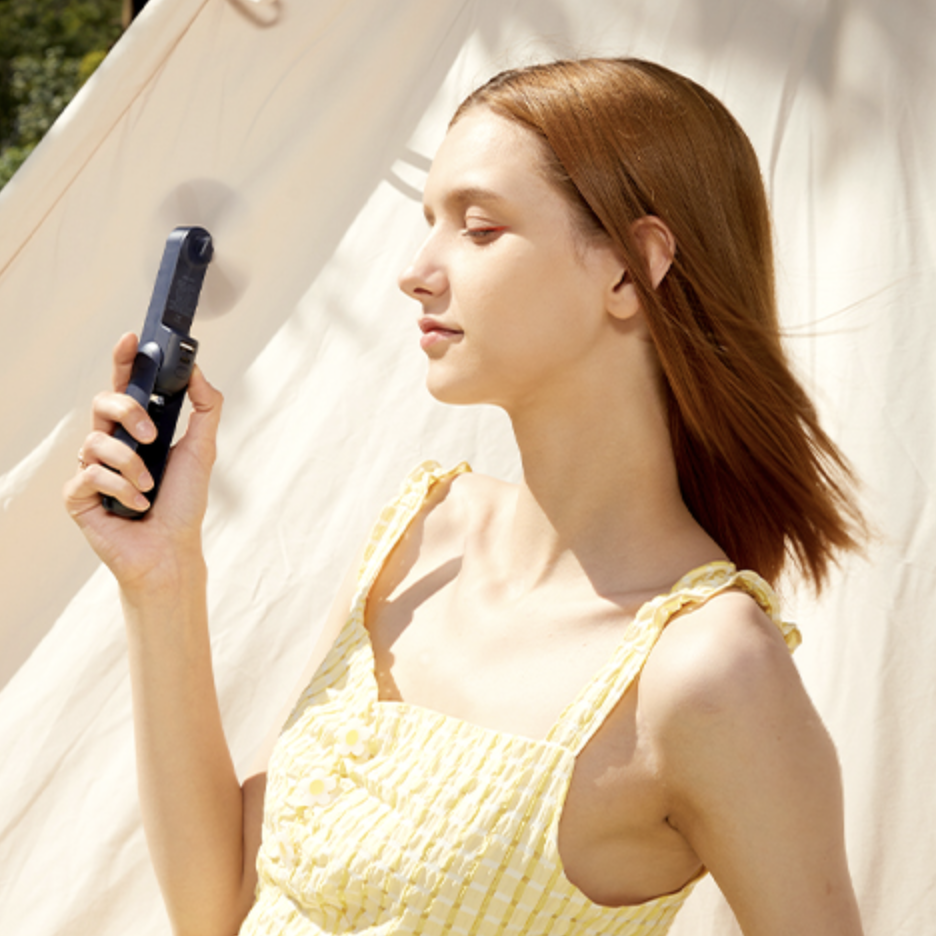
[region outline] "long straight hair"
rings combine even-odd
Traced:
[[[608,237],[621,254],[634,283],[661,366],[672,442],[682,495],[689,510],[738,567],[754,569],[773,583],[791,558],[818,591],[838,550],[855,548],[864,523],[850,496],[852,476],[843,456],[819,424],[814,406],[791,370],[781,343],[776,306],[769,208],[757,160],[749,139],[725,107],[700,85],[661,66],[636,59],[587,59],[538,65],[499,74],[465,99],[451,123],[480,105],[533,131],[543,142],[546,175],[568,199],[586,236]],[[673,234],[677,246],[671,269],[655,290],[633,232],[634,221],[649,214],[660,218]]]

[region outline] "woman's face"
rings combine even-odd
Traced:
[[[428,387],[435,397],[449,403],[495,403],[508,409],[534,401],[552,389],[560,391],[587,373],[590,359],[614,325],[605,311],[606,291],[616,283],[624,270],[609,246],[590,244],[576,231],[570,206],[544,177],[539,139],[519,125],[480,107],[470,111],[449,130],[429,174],[423,203],[430,233],[409,268],[400,276],[400,288],[422,304],[421,345],[429,360]]]

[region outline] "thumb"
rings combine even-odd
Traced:
[[[187,435],[195,441],[213,444],[216,436],[223,406],[223,394],[208,382],[200,368],[196,365],[193,369],[188,388],[188,395],[192,406]]]

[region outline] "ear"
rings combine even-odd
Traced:
[[[675,239],[667,225],[656,216],[648,215],[637,220],[632,227],[634,238],[645,260],[653,288],[657,288],[671,267],[676,248]],[[631,276],[624,263],[620,262],[609,297],[608,308],[613,316],[622,320],[633,316],[639,309],[639,304]]]
[[[676,249],[675,239],[667,225],[659,217],[648,215],[637,220],[632,227],[632,232],[645,259],[653,288],[657,288],[671,267]]]

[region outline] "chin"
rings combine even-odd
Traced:
[[[434,373],[431,367],[426,379],[426,387],[431,396],[440,403],[456,406],[463,406],[494,403],[489,394],[484,393],[478,382],[467,379],[456,379],[452,374],[446,375]]]
[[[484,401],[471,394],[457,388],[449,384],[435,385],[432,381],[427,381],[427,389],[432,397],[437,401],[444,404],[456,406],[462,406],[473,405]]]

